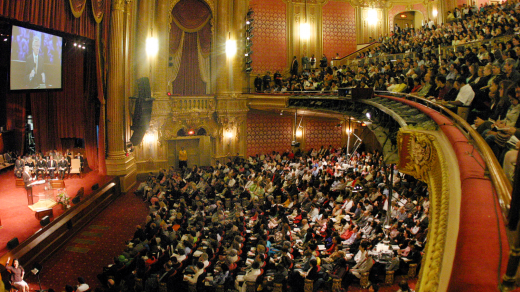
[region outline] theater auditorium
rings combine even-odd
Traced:
[[[517,291],[520,259],[520,172],[516,169],[520,139],[520,3],[516,0],[145,0],[0,0],[0,237],[0,292],[58,291],[99,292],[358,291]]]

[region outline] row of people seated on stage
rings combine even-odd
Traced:
[[[69,174],[72,159],[80,159],[81,171],[83,171],[83,156],[78,152],[74,158],[72,157],[72,153],[66,151],[70,155],[65,156],[58,152],[53,153],[51,152],[44,156],[35,154],[22,157],[18,156],[15,162],[15,166],[14,173],[16,177],[23,178],[25,170],[31,178],[38,179],[39,177],[44,178],[48,175],[51,178],[55,178],[57,174],[59,179],[63,180],[65,178],[65,174]]]
[[[211,291],[221,284],[226,289],[246,290],[247,282],[255,282],[255,291],[268,291],[275,283],[290,287],[295,291],[303,291],[304,279],[312,279],[314,292],[335,278],[341,279],[344,289],[357,282],[369,271],[371,283],[378,283],[385,272],[407,273],[411,266],[417,267],[420,263],[428,229],[428,191],[426,185],[386,165],[379,154],[355,153],[350,159],[343,149],[331,148],[313,157],[308,153],[296,153],[292,159],[288,158],[289,153],[258,156],[244,160],[239,158],[204,169],[195,167],[179,173],[172,169],[150,176],[137,190],[150,204],[150,213],[143,227],[139,226],[127,247],[98,277],[104,283],[117,286],[121,289],[153,291],[163,284],[172,289],[187,291],[190,285],[203,285]],[[135,283],[142,283],[143,287],[136,288]],[[388,210],[391,215],[387,222]]]

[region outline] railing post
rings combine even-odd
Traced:
[[[515,241],[510,249],[508,263],[505,275],[502,278],[502,282],[498,288],[502,291],[512,291],[515,287],[517,270],[520,263],[520,235],[518,223],[519,223],[519,216],[520,210],[519,206],[520,192],[520,168],[516,168],[514,173],[513,190],[512,190],[510,207],[508,217],[508,229],[515,235],[514,239]],[[520,154],[516,161],[518,166],[520,158]]]

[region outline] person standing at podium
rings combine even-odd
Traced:
[[[26,188],[29,187],[30,183],[31,183],[32,179],[30,172],[30,168],[27,166],[25,166],[22,175],[23,180]]]
[[[54,178],[54,173],[57,167],[57,164],[56,159],[55,161],[52,155],[49,157],[49,161],[47,161],[47,168],[51,179]]]

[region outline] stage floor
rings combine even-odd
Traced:
[[[28,205],[27,195],[25,187],[15,187],[15,177],[12,169],[5,170],[0,173],[0,217],[2,228],[0,228],[0,257],[8,251],[7,246],[7,242],[17,236],[20,243],[32,235],[41,228],[40,221],[35,217],[35,212],[30,209]],[[84,173],[82,179],[75,175],[64,180],[67,192],[72,199],[81,187],[84,187],[85,191],[84,197],[89,196],[92,192],[91,187],[97,183],[101,186],[112,178],[108,176],[101,175],[96,171],[92,171]],[[59,204],[53,207],[53,217],[51,221],[64,212]]]

